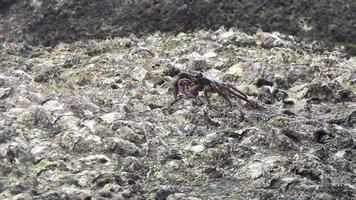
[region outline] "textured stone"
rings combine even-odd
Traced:
[[[339,50],[321,52],[318,43],[307,43],[279,33],[267,33],[281,43],[283,47],[276,43],[264,47],[257,45],[256,37],[234,29],[219,28],[218,30],[199,30],[176,35],[157,32],[143,36],[115,37],[104,40],[82,40],[72,43],[61,43],[53,48],[34,46],[9,41],[2,45],[0,60],[0,89],[12,88],[10,93],[0,100],[0,195],[0,199],[235,199],[355,199],[355,148],[354,69],[350,60]],[[216,80],[228,83],[246,93],[251,101],[257,102],[259,108],[252,108],[240,99],[231,97],[231,107],[217,94],[209,93],[212,108],[208,107],[202,92],[194,99],[183,99],[167,110],[167,106],[175,99],[170,90],[179,72],[189,72],[194,69],[198,69]],[[50,1],[54,4],[44,1],[40,7],[32,7],[34,15],[46,8],[48,12],[58,12],[58,18],[63,14],[72,15],[68,6],[84,5],[83,1]],[[102,19],[100,23],[105,33],[114,25]],[[104,7],[94,12],[107,11],[105,1],[100,3]],[[9,6],[10,11],[24,1]],[[179,9],[191,9],[189,4]],[[40,82],[34,81],[35,77],[42,77]],[[93,1],[89,6],[100,5]],[[77,24],[76,32],[80,30],[81,25]],[[46,20],[51,20],[51,15],[46,15]],[[77,9],[90,9],[85,6]]]

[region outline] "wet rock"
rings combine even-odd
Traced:
[[[176,193],[169,195],[167,198],[167,200],[184,200],[182,199],[191,200],[200,200],[199,198],[190,196],[183,193]]]
[[[10,189],[10,193],[14,195],[16,195],[24,192],[25,190],[26,192],[26,188],[21,184],[19,184],[12,186]]]
[[[285,46],[289,43],[288,42],[283,40],[278,33],[273,33],[263,32],[260,28],[256,33],[257,44],[264,48],[268,48]]]
[[[4,79],[6,77],[1,76],[3,77],[0,77],[0,87],[4,87],[6,83]]]
[[[13,4],[17,1],[15,0],[1,0],[0,3],[1,1],[1,5],[0,9],[2,10],[6,8],[12,4]]]
[[[321,101],[327,101],[340,102],[351,101],[353,97],[353,93],[350,91],[344,90],[338,82],[336,81],[337,82],[323,83],[317,83],[309,85],[309,86],[306,93],[304,97],[309,99],[309,101],[314,101],[312,102]]]
[[[262,175],[263,177],[263,169],[264,163],[260,162],[256,162],[256,163],[249,165],[248,168],[246,168],[245,176],[252,179],[256,179],[261,177]]]
[[[232,29],[221,28],[216,31],[203,30],[175,35],[158,32],[141,37],[123,37],[104,40],[89,40],[72,43],[62,43],[52,48],[37,46],[26,48],[24,44],[13,42],[2,45],[4,51],[0,51],[0,89],[12,88],[10,93],[0,101],[0,177],[0,199],[153,199],[160,196],[164,199],[262,199],[279,199],[281,193],[293,199],[317,198],[322,199],[353,199],[355,180],[353,175],[355,151],[353,95],[355,77],[352,63],[338,50],[322,52],[317,43],[305,43],[293,37],[275,33],[269,33],[265,44],[256,41],[260,46],[254,45],[254,36]],[[168,90],[179,71],[188,71],[194,68],[201,70],[212,77],[234,85],[259,104],[259,109],[254,109],[231,97],[234,106],[230,107],[216,94],[210,93],[214,108],[210,109],[191,100],[186,100],[173,106],[170,115],[157,108],[168,104],[173,98]],[[61,6],[78,5],[73,1],[62,4],[55,1],[52,5],[46,4],[42,9],[51,12]],[[105,32],[110,24],[100,23],[101,33]],[[37,82],[32,79],[41,75],[46,77]],[[204,102],[204,93],[196,97]],[[179,9],[189,9],[192,4]],[[51,66],[58,68],[51,73]],[[36,177],[31,182],[28,177]]]
[[[21,81],[26,82],[30,82],[32,79],[32,77],[28,74],[25,72],[21,70],[16,70],[12,72],[12,75],[15,77],[19,78]]]
[[[223,171],[219,169],[218,169],[215,167],[208,167],[206,168],[205,168],[203,172],[209,176],[209,178],[222,178],[223,176]]]
[[[119,138],[122,139],[129,141],[136,144],[142,144],[146,142],[146,137],[143,130],[133,130],[130,128],[126,126],[125,126],[115,131],[118,133],[120,133],[120,134]]]
[[[111,161],[111,159],[104,155],[100,154],[97,154],[99,155],[85,157],[79,160],[89,166],[96,165],[105,164],[103,165],[110,163]]]
[[[36,107],[32,107],[30,111],[30,115],[28,119],[31,123],[35,126],[46,128],[51,127],[51,120],[50,113],[45,109],[41,107],[35,106]]]
[[[356,98],[355,94],[351,91],[349,90],[343,89],[338,92],[339,96],[340,99],[338,99],[342,102],[350,101],[354,101],[355,97]]]
[[[51,100],[44,102],[42,105],[44,109],[50,112],[59,111],[65,110],[64,109],[64,105],[61,103],[55,100]]]
[[[142,68],[138,68],[134,69],[132,76],[134,77],[131,77],[135,80],[140,81],[138,82],[143,82],[143,81],[148,73],[148,71],[146,69]]]
[[[5,162],[1,164],[0,165],[0,173],[2,176],[6,176],[11,173],[12,169],[13,171],[11,164],[9,162]]]
[[[282,113],[289,116],[292,116],[297,115],[289,110],[283,110],[283,112]],[[284,101],[284,103],[285,103],[285,102]]]
[[[269,86],[263,86],[259,88],[258,93],[258,99],[263,102],[267,104],[273,104],[275,101],[275,99],[272,93],[273,91],[273,89]]]
[[[284,76],[277,74],[274,77],[274,85],[278,88],[286,89],[290,88],[290,84],[286,79]]]
[[[194,145],[190,146],[187,150],[189,150],[195,153],[199,153],[205,150],[207,148],[203,145],[202,144],[198,145]]]
[[[310,85],[307,92],[305,96],[307,98],[313,99],[323,100],[331,96],[333,91],[331,89],[328,85],[324,84],[312,84],[314,85]]]
[[[267,86],[273,86],[273,83],[272,82],[267,80],[263,78],[258,78],[255,83],[256,87],[259,88],[266,85]]]
[[[273,156],[271,157],[267,157],[261,160],[257,160],[249,163],[241,169],[242,170],[235,175],[236,178],[240,177],[249,179],[254,180],[258,179],[262,177],[268,176],[267,173],[272,173],[283,172],[286,170],[285,166],[286,162],[286,158],[281,156]]]
[[[102,138],[111,137],[113,136],[114,132],[108,127],[98,124],[97,125],[94,121],[90,120],[92,121],[87,123],[87,127],[92,131],[96,133],[95,134]]]
[[[39,176],[45,174],[45,172],[50,170],[54,168],[58,165],[58,161],[52,161],[48,159],[43,159],[41,160],[35,164],[35,172],[36,176]]]
[[[223,168],[227,166],[229,166],[233,163],[233,159],[231,155],[229,154],[229,150],[226,148],[210,148],[205,151],[201,153],[202,158],[205,160],[205,164],[212,166]]]
[[[242,76],[244,73],[243,68],[238,64],[231,66],[228,70],[227,68],[226,74],[231,75],[238,76]]]
[[[141,149],[135,145],[135,144],[125,140],[119,139],[115,139],[117,140],[112,141],[112,145],[111,143],[109,149],[113,148],[112,150],[119,155],[124,157],[127,156],[136,156],[140,155],[141,151]]]
[[[287,92],[283,91],[284,90],[275,89],[273,92],[273,96],[275,97],[277,101],[280,101],[286,99],[288,96]]]
[[[78,141],[79,141],[80,137],[79,135],[69,131],[65,131],[60,135],[57,136],[59,141],[57,141],[58,145],[65,150],[72,150],[75,146]]]
[[[225,139],[223,136],[223,134],[219,133],[212,133],[207,135],[205,140],[204,143],[205,147],[210,148],[215,147],[219,144],[220,144],[224,143]]]
[[[128,116],[131,113],[133,113],[137,111],[138,111],[142,114],[146,112],[147,112],[151,111],[150,107],[139,100],[133,100],[129,102],[126,107],[124,107],[125,110]],[[138,98],[141,98],[140,94],[138,94]]]
[[[23,147],[18,144],[12,144],[14,145],[10,145],[7,147],[5,156],[7,160],[11,163],[18,162],[22,163],[31,162],[33,158],[32,154],[29,152]]]
[[[95,138],[93,139],[87,138],[89,139],[80,139],[76,142],[74,146],[73,151],[75,151],[79,153],[92,152],[90,151],[97,152],[101,152],[104,148],[102,143]]]
[[[102,119],[105,123],[110,124],[116,121],[124,118],[125,113],[114,112],[112,113],[108,113],[101,116],[100,119]]]
[[[276,135],[274,139],[276,147],[278,147],[281,151],[285,151],[290,152],[299,150],[300,147],[298,143],[296,142],[295,142],[286,136],[284,135]]]
[[[155,200],[166,200],[169,195],[173,193],[172,191],[165,189],[158,189],[158,190],[155,195]]]
[[[348,116],[347,120],[347,124],[351,127],[356,127],[356,111],[355,111],[351,112],[352,113]]]
[[[100,111],[100,107],[95,104],[87,99],[84,99],[80,97],[76,96],[67,96],[63,98],[63,102],[65,105],[65,109],[67,109],[71,111],[76,115],[78,116],[82,116],[86,115],[86,110],[91,112],[93,113],[97,113]]]
[[[292,172],[295,173],[295,174],[308,179],[312,181],[319,182],[321,181],[322,170],[318,167],[320,165],[316,162],[308,162],[310,163],[302,162],[297,162],[300,164],[297,164],[293,165]]]
[[[52,79],[54,79],[59,76],[59,68],[55,66],[50,66],[42,65],[44,66],[39,66],[40,70],[38,71],[36,76],[34,77],[34,81],[39,83],[43,83],[48,81]]]
[[[140,160],[138,158],[131,156],[127,156],[129,157],[126,157],[122,160],[121,169],[123,171],[130,173],[145,175],[147,175],[148,171],[148,167],[144,165],[144,163]]]
[[[110,183],[118,184],[119,185],[123,185],[124,183],[124,182],[121,177],[117,174],[111,173],[107,173],[105,174],[101,174],[93,179],[92,182],[94,188],[95,186],[95,189],[103,188],[106,185]]]
[[[352,148],[354,144],[354,141],[351,133],[347,131],[344,127],[334,124],[333,124],[328,127],[327,131],[333,133],[331,134],[330,134],[332,138],[332,146],[333,146],[337,149]]]
[[[175,66],[171,66],[167,68],[163,71],[163,73],[164,75],[172,77],[177,76],[181,71],[181,69]]]
[[[73,66],[81,64],[81,62],[80,58],[72,58],[67,60],[66,60],[61,67],[66,68],[72,68]]]
[[[145,58],[154,57],[154,55],[153,51],[147,48],[143,47],[133,47],[131,50],[131,54],[135,55],[136,56],[141,58]]]
[[[0,179],[0,193],[1,193],[6,190],[5,185],[6,184],[4,180],[2,179]]]
[[[329,152],[325,147],[320,147],[322,148],[317,149],[314,153],[318,158],[325,161],[326,160],[330,157],[330,153]]]
[[[322,144],[325,144],[327,140],[333,138],[333,136],[325,131],[323,130],[316,130],[318,131],[314,132],[314,135],[313,133],[315,141]]]
[[[167,156],[167,159],[180,160],[182,159],[182,152],[178,149],[170,149]]]
[[[50,191],[40,195],[39,198],[40,199],[46,200],[57,199],[69,199],[68,195],[63,191],[58,191],[52,190]]]
[[[338,181],[332,181],[332,183],[324,188],[329,191],[327,192],[335,195],[333,196],[337,196],[342,199],[350,199],[354,198],[355,188],[352,186],[348,184],[339,183]]]
[[[296,143],[300,143],[304,140],[308,138],[307,137],[303,135],[302,134],[288,128],[283,128],[281,132],[291,140]]]
[[[203,58],[204,57],[198,54],[196,55],[194,54],[189,55],[191,56],[195,59],[189,61],[188,64],[187,68],[191,70],[192,71],[207,71],[208,67],[207,69],[207,61]]]
[[[0,126],[0,144],[5,143],[6,143],[11,140],[11,137],[14,137],[13,130],[12,130],[9,128],[5,126]]]
[[[7,97],[11,94],[12,89],[10,88],[0,88],[0,99],[3,99]]]
[[[243,145],[247,146],[256,145],[266,145],[268,142],[268,135],[262,133],[258,130],[251,128],[252,129],[247,129],[242,131],[240,134],[240,144]]]
[[[214,52],[210,51],[211,52],[206,52],[203,56],[206,58],[214,58],[218,55]]]

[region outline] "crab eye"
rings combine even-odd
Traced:
[[[198,71],[192,71],[191,75],[194,77],[202,77],[202,73]]]

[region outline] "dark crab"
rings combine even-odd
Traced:
[[[174,82],[172,90],[175,100],[168,106],[170,107],[177,102],[183,99],[194,98],[198,96],[200,92],[203,92],[210,109],[211,105],[209,97],[209,93],[216,93],[220,96],[231,106],[233,106],[229,98],[231,96],[236,97],[248,103],[251,107],[256,108],[257,104],[254,102],[249,100],[247,96],[236,88],[230,84],[220,82],[211,77],[206,75],[198,71],[194,71],[190,73],[183,72],[179,74],[177,80]]]

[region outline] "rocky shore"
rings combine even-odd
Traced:
[[[35,46],[25,42],[4,42],[1,48],[0,59],[0,199],[171,199],[331,199],[354,199],[356,195],[356,97],[356,59],[336,50],[324,51],[317,42],[307,43],[285,34],[260,32],[256,34],[248,34],[235,29],[220,28],[215,31],[197,31],[175,34],[156,32],[141,36],[132,35],[107,39],[94,39],[66,43],[62,42],[52,47]],[[200,105],[194,100],[186,100],[175,105],[168,113],[162,109],[174,99],[168,91],[175,79],[170,72],[175,69],[184,71],[199,70],[221,81],[231,83],[259,103],[259,109],[252,109],[237,99],[233,99],[233,106],[229,107],[222,99],[213,94],[211,100],[214,109],[209,109],[206,104]]]

